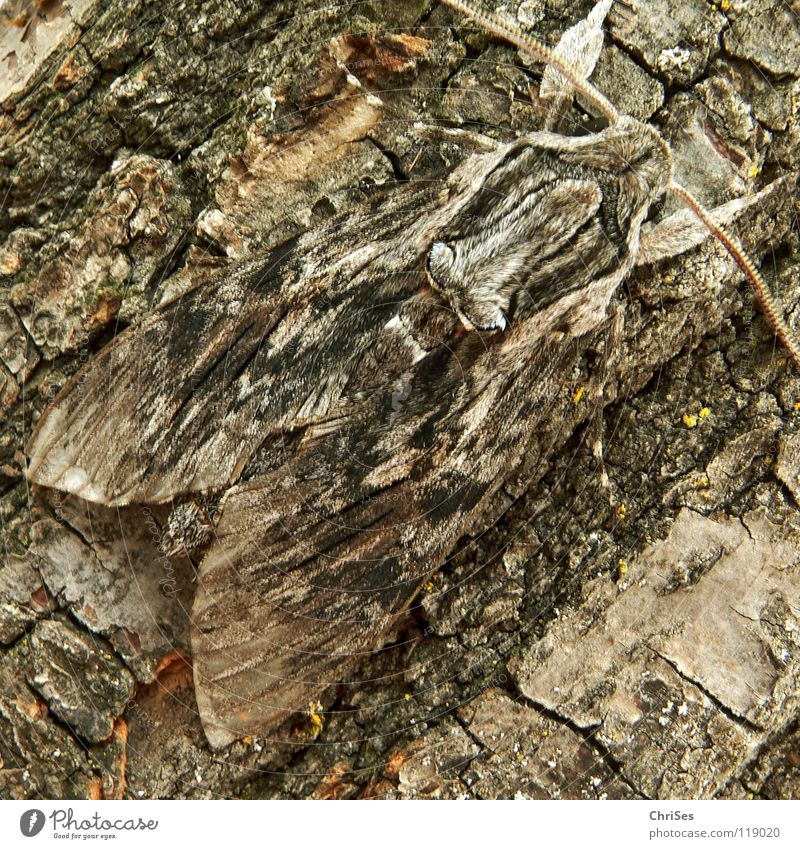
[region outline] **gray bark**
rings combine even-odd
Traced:
[[[317,727],[311,720],[283,742],[243,739],[220,757],[207,748],[195,708],[187,637],[192,565],[157,554],[158,510],[105,510],[27,487],[22,474],[26,434],[53,394],[113,333],[231,258],[273,245],[359,203],[373,186],[402,176],[442,178],[460,151],[433,131],[424,146],[414,121],[474,127],[502,140],[542,126],[538,67],[527,70],[511,48],[488,39],[435,3],[365,2],[324,9],[319,2],[51,2],[25,11],[12,0],[1,7],[10,23],[0,41],[0,405],[4,414],[0,445],[0,797],[468,797],[797,798],[800,658],[800,378],[757,311],[735,265],[714,242],[636,270],[622,296],[623,340],[601,395],[603,345],[589,354],[565,391],[567,414],[550,454],[509,482],[492,526],[475,529],[424,589],[416,613],[399,625],[392,647],[366,662]],[[711,207],[737,197],[758,197],[737,217],[737,228],[795,325],[800,325],[800,250],[797,225],[800,29],[785,3],[768,1],[711,5],[652,0],[633,22],[615,16],[593,80],[623,110],[657,124],[674,148],[677,178]],[[592,4],[526,1],[507,5],[548,41],[587,13]],[[598,403],[605,409],[605,457],[618,507],[610,513],[597,479],[585,423]]]

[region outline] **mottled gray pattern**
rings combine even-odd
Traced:
[[[42,418],[29,446],[31,480],[107,504],[168,501],[192,493],[224,491],[215,538],[200,567],[193,640],[197,696],[208,737],[214,746],[272,726],[348,675],[361,654],[371,651],[424,579],[482,516],[487,502],[525,457],[527,438],[561,389],[548,377],[580,354],[574,340],[603,326],[609,301],[636,258],[641,224],[652,201],[662,195],[672,174],[669,151],[653,130],[626,118],[602,133],[575,139],[540,132],[469,158],[442,187],[397,186],[360,211],[220,274],[125,331],[68,384]],[[187,533],[183,507],[173,523],[180,536]]]

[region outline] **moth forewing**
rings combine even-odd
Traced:
[[[560,387],[551,378],[579,357],[580,347],[549,342],[527,343],[523,320],[490,345],[469,333],[416,362],[408,372],[412,389],[406,403],[395,410],[388,397],[373,396],[359,412],[305,451],[297,451],[275,475],[234,488],[226,496],[216,541],[200,566],[192,639],[198,701],[208,740],[221,747],[246,733],[273,733],[287,717],[300,715],[308,701],[351,679],[354,666],[380,644],[382,635],[410,603],[422,581],[487,509],[496,491],[524,459],[530,435]],[[406,434],[398,446],[396,431]]]
[[[232,267],[151,314],[116,338],[67,383],[40,419],[27,447],[29,480],[104,504],[154,503],[230,485],[237,479],[256,448],[269,436],[327,415],[335,407],[350,371],[390,317],[394,306],[413,292],[415,284],[403,278],[382,282],[368,291],[356,285],[371,255],[389,249],[393,239],[418,218],[418,205],[407,191],[394,207],[391,221],[380,211],[365,223],[345,217],[352,233],[375,230],[376,238],[342,256],[338,240],[348,234],[337,221],[326,230],[284,243],[268,253]],[[402,249],[397,259],[401,267],[410,261]],[[291,358],[292,379],[286,380],[287,357]]]

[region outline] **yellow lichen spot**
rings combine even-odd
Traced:
[[[770,456],[772,455],[768,455],[763,458],[763,463],[767,466],[771,466],[774,461],[774,457]]]
[[[792,407],[793,411],[800,411],[800,401],[798,401],[794,403]]]
[[[693,484],[693,488],[697,490],[702,489],[708,488],[709,484],[709,480],[707,476],[703,474],[696,479]]]
[[[624,560],[620,559],[618,562],[618,569],[620,577],[626,575],[628,570],[628,565]]]
[[[579,386],[574,392],[572,396],[572,402],[575,406],[579,403],[584,393],[584,386]]]
[[[720,5],[721,11],[725,12],[729,11],[731,4],[730,5],[730,0],[721,0]]]
[[[700,409],[698,415],[700,419],[708,418],[711,414],[711,410],[707,406]]]
[[[313,739],[319,736],[324,726],[324,721],[321,714],[323,707],[321,703],[317,701],[311,701],[307,712],[308,724],[308,730],[309,736]]]
[[[696,416],[688,413],[683,415],[682,420],[683,424],[689,429],[693,428],[697,426],[698,420]]]
[[[758,174],[758,168],[756,164],[752,164],[748,170],[748,177],[751,179],[755,178]]]
[[[404,696],[405,701],[410,701],[411,699],[412,698],[410,693],[405,693]]]
[[[615,510],[616,516],[620,521],[625,519],[626,514],[627,510],[625,503],[621,503],[615,506]]]
[[[241,740],[241,742],[245,745],[249,745],[252,739],[250,736],[244,736]]]
[[[423,590],[428,593],[432,592],[435,588],[433,582],[429,580],[423,586]]]

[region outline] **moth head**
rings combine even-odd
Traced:
[[[627,232],[638,241],[638,229],[652,204],[665,195],[671,183],[673,170],[671,150],[655,129],[635,119],[624,116],[600,133],[572,140],[569,150],[562,153],[562,160],[565,164],[589,169],[598,181],[606,186],[605,191],[611,186],[616,197],[617,225],[620,232]]]

